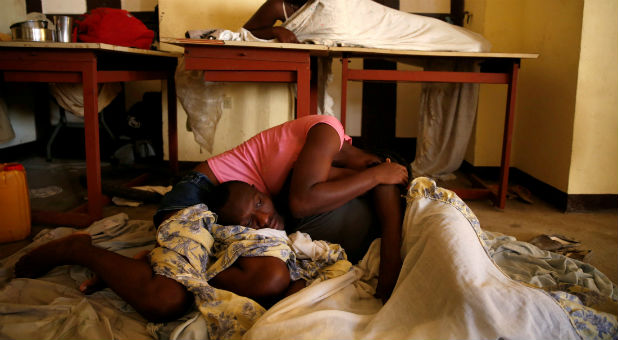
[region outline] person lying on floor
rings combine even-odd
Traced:
[[[263,131],[240,145],[201,163],[166,194],[154,218],[156,226],[176,211],[203,202],[207,202],[208,192],[221,183],[229,181],[241,181],[254,186],[260,193],[280,202],[280,211],[289,211],[286,233],[299,231],[309,234],[313,240],[322,240],[342,245],[353,264],[361,259],[372,240],[381,235],[381,258],[377,294],[383,301],[387,300],[395,285],[401,266],[400,248],[403,213],[403,202],[400,191],[408,184],[408,172],[405,166],[385,159],[350,145],[351,138],[344,133],[343,127],[336,117],[323,115],[310,115],[293,120]],[[250,212],[240,224],[247,225],[258,223],[263,205],[263,197],[257,195]],[[269,219],[263,222],[270,226],[275,220]]]
[[[185,314],[195,299],[199,306],[205,295],[213,300],[224,300],[230,303],[234,298],[213,288],[225,290],[254,300],[267,308],[282,298],[298,291],[315,279],[327,279],[346,273],[351,267],[342,248],[338,245],[320,241],[311,241],[306,234],[297,233],[288,237],[283,230],[283,221],[268,196],[258,193],[255,188],[243,182],[231,181],[218,186],[211,194],[218,196],[213,201],[224,219],[215,223],[216,215],[202,203],[180,211],[162,223],[157,232],[157,247],[149,252],[142,252],[134,258],[129,258],[93,245],[89,234],[78,233],[44,244],[22,257],[15,266],[15,277],[37,277],[60,265],[75,264],[84,266],[94,271],[95,277],[80,284],[80,291],[92,291],[92,287],[102,288],[101,283],[105,284],[131,305],[149,321],[156,322],[173,320]],[[249,227],[240,226],[240,221],[246,215],[244,210],[258,195],[261,199],[264,209],[272,218],[275,229],[271,229],[262,220]]]

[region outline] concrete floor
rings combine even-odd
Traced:
[[[533,196],[534,204],[530,204],[517,200],[509,200],[504,210],[495,209],[489,201],[481,200],[467,202],[478,217],[483,229],[515,236],[518,240],[527,241],[540,234],[559,234],[581,242],[580,249],[592,249],[588,261],[604,273],[614,282],[618,282],[618,211],[601,211],[577,213],[562,213],[552,206]],[[85,163],[81,161],[55,160],[51,163],[46,162],[43,158],[35,156],[14,160],[23,164],[26,169],[30,189],[45,188],[56,186],[61,188],[62,192],[47,198],[31,198],[32,208],[60,211],[68,209],[83,202],[87,192],[80,184],[79,178],[85,171]],[[109,205],[104,208],[104,215],[109,216],[122,212],[127,213],[131,219],[151,220],[153,214],[156,209],[156,204],[149,204],[134,208]],[[120,181],[129,179],[137,172],[104,164],[103,169],[103,181]],[[0,258],[4,258],[28,244],[34,235],[47,226],[33,224],[30,239],[0,245]],[[174,180],[170,175],[153,176],[148,185],[167,185]]]

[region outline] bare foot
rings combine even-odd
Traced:
[[[33,278],[41,276],[57,266],[71,264],[76,264],[76,259],[87,251],[89,247],[92,247],[90,235],[82,233],[76,233],[57,240],[51,241],[36,248],[27,254],[21,257],[15,266],[15,277],[24,277]]]

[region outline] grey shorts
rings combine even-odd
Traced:
[[[293,220],[292,223],[286,221],[286,232],[291,233],[298,231],[309,234],[313,240],[324,240],[334,243],[340,244],[345,250],[349,260],[354,264],[361,260],[367,251],[372,241],[380,236],[380,229],[372,206],[369,198],[365,197],[360,197],[352,200],[340,207],[332,211],[300,219]]]

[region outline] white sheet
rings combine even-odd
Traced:
[[[308,2],[291,16],[282,26],[295,33],[300,42],[312,42],[325,45],[354,46],[402,50],[481,52],[490,50],[490,43],[480,35],[461,27],[449,24],[437,19],[404,12],[387,7],[370,0],[313,0]]]
[[[379,251],[377,244],[372,247],[358,269],[341,277],[313,285],[275,305],[263,315],[245,335],[246,339],[403,339],[421,338],[494,339],[500,338],[519,339],[579,339],[565,312],[550,295],[541,290],[521,284],[508,278],[489,258],[475,230],[474,219],[465,215],[466,205],[457,207],[457,200],[443,191],[437,191],[426,178],[423,183],[415,182],[417,192],[424,193],[410,200],[405,216],[402,254],[405,259],[400,276],[392,296],[384,306],[368,292],[367,288],[374,285]]]

